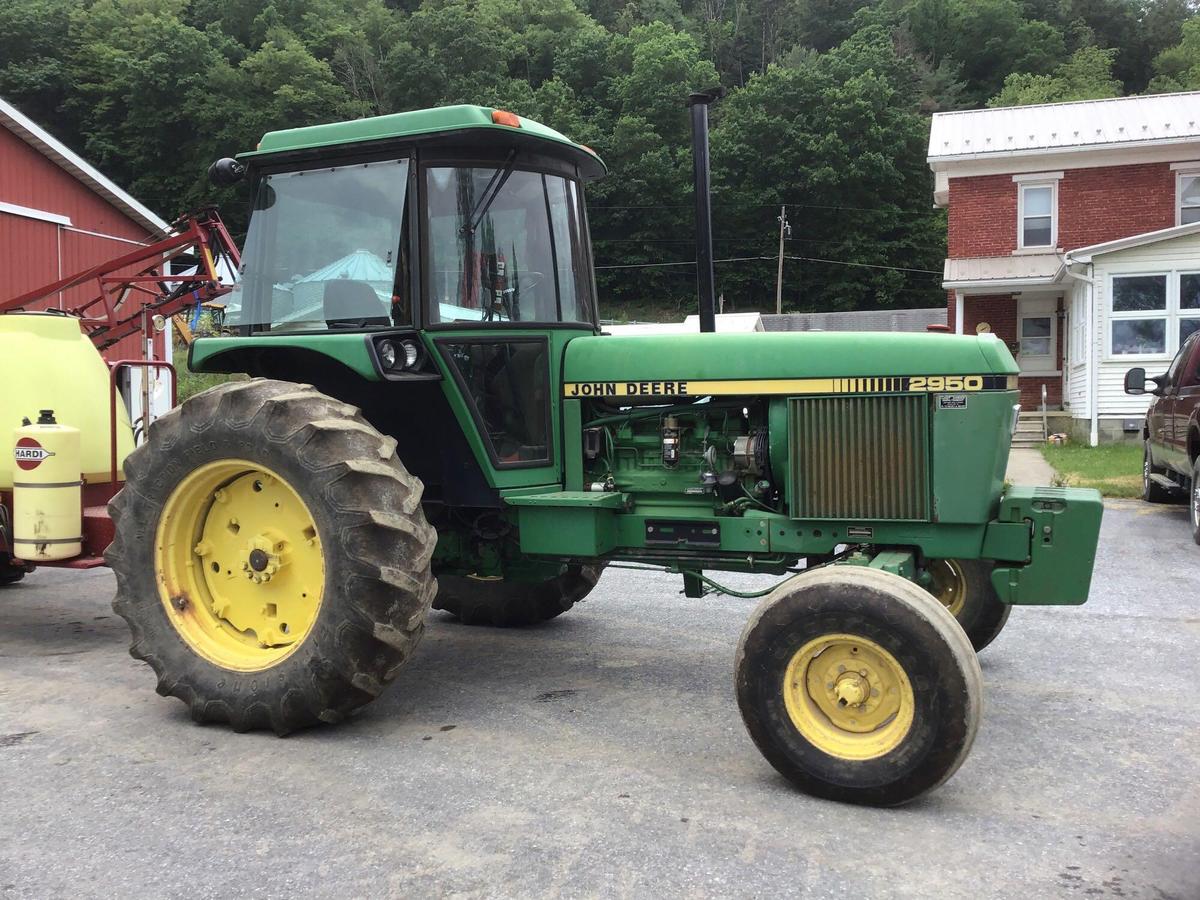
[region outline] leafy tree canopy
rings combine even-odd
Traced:
[[[498,105],[539,120],[598,150],[613,174],[588,189],[602,306],[609,315],[676,316],[694,305],[690,154],[686,96],[722,84],[729,94],[712,108],[713,201],[718,284],[729,309],[772,309],[780,208],[785,205],[792,231],[785,250],[784,299],[788,309],[838,309],[939,304],[945,221],[932,204],[925,149],[930,111],[1105,97],[1139,92],[1200,89],[1200,23],[1191,0],[8,0],[0,5],[0,92],[167,218],[202,203],[220,201],[234,228],[244,227],[245,191],[215,191],[203,176],[210,160],[252,147],[269,130],[458,102]]]

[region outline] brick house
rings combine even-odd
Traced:
[[[1010,346],[1021,367],[1021,401],[1026,411],[1040,406],[1044,386],[1048,408],[1061,411],[1061,428],[1092,444],[1138,431],[1148,399],[1123,394],[1123,372],[1135,365],[1164,370],[1183,338],[1200,325],[1200,92],[934,114],[927,159],[935,176],[934,204],[947,209],[948,247],[943,283],[948,295],[948,325],[957,333],[993,332]]]

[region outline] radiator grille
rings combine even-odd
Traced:
[[[793,398],[789,399],[790,505],[792,518],[929,520],[927,396],[923,395],[878,396]]]

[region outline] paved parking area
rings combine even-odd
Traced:
[[[796,794],[760,758],[743,731],[732,694],[733,648],[754,601],[683,598],[677,578],[611,570],[589,601],[554,623],[522,633],[462,628],[437,615],[416,657],[387,695],[346,726],[278,738],[192,725],[180,703],[156,697],[150,671],[127,657],[125,628],[109,609],[110,574],[40,572],[17,588],[0,591],[0,896],[466,896],[1005,897],[1200,898],[1200,550],[1190,540],[1182,510],[1117,500],[1108,508],[1092,601],[1082,608],[1017,610],[999,641],[981,656],[987,692],[983,724],[970,759],[945,787],[910,807],[886,811],[841,806]]]

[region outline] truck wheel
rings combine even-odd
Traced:
[[[1191,482],[1189,492],[1189,514],[1192,533],[1195,543],[1200,544],[1200,455],[1193,461]]]
[[[269,727],[280,735],[319,722],[336,722],[378,695],[399,671],[422,635],[424,618],[437,587],[429,567],[437,533],[427,524],[420,506],[422,486],[395,458],[395,441],[372,428],[355,409],[303,385],[259,379],[222,385],[195,396],[151,425],[149,439],[125,461],[126,485],[109,505],[117,534],[105,557],[118,579],[114,610],[126,620],[132,633],[131,655],[154,667],[159,694],[181,698],[196,721],[228,722],[238,731]]]
[[[1143,499],[1148,502],[1155,503],[1166,503],[1171,502],[1175,499],[1169,490],[1151,479],[1152,474],[1162,474],[1161,470],[1153,465],[1149,441],[1144,441],[1143,483]]]
[[[602,566],[570,566],[557,577],[541,582],[510,582],[453,576],[440,576],[438,594],[433,608],[449,612],[465,624],[498,627],[524,627],[552,619],[569,610],[589,593],[598,581]]]
[[[981,651],[997,637],[1007,623],[1012,607],[1002,602],[994,589],[990,576],[993,566],[992,562],[981,560],[951,560],[928,560],[927,570],[932,578],[930,593],[950,611],[965,632],[976,652]]]
[[[982,676],[971,645],[948,611],[927,592],[904,578],[874,569],[836,566],[795,576],[776,590],[757,608],[741,637],[736,658],[736,691],[742,716],[752,739],[769,762],[800,789],[822,798],[881,806],[901,805],[940,785],[951,776],[965,758],[974,739],[981,712]]]

